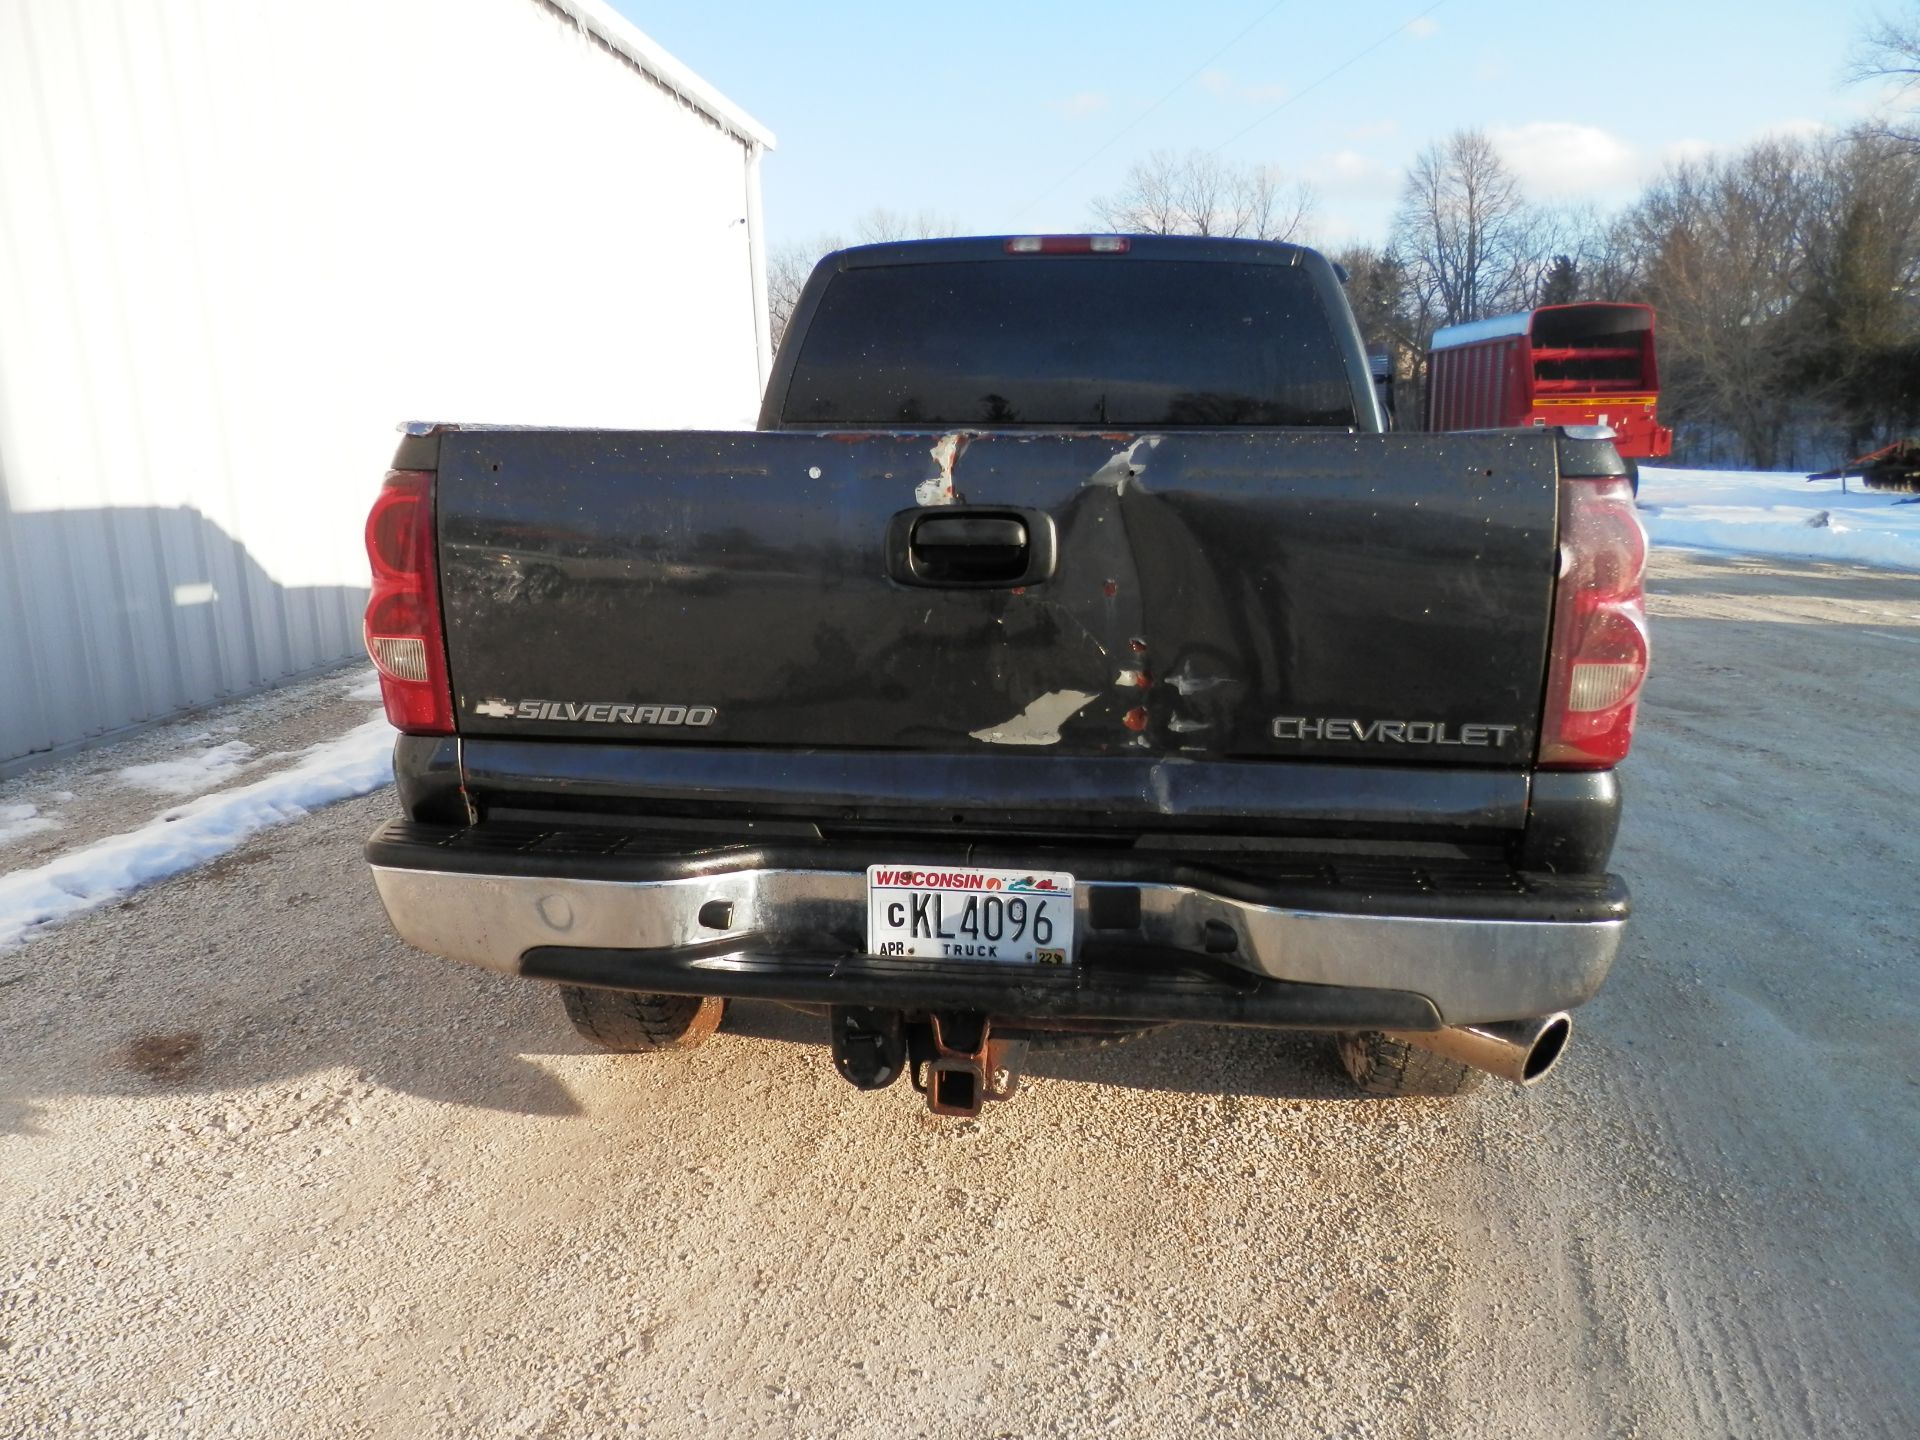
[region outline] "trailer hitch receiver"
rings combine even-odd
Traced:
[[[926,1096],[931,1113],[965,1118],[975,1116],[986,1101],[1006,1101],[1016,1093],[1029,1044],[1024,1040],[992,1038],[988,1020],[982,1015],[963,1013],[929,1016],[925,1030],[914,1035],[912,1081],[914,1087]]]

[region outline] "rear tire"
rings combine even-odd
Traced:
[[[1483,1078],[1482,1072],[1380,1032],[1343,1032],[1334,1037],[1341,1065],[1356,1087],[1371,1094],[1397,1097],[1458,1095],[1476,1089]]]
[[[565,985],[558,987],[569,1019],[580,1036],[607,1050],[622,1054],[694,1049],[712,1035],[723,1019],[727,1003],[723,998],[620,991]]]

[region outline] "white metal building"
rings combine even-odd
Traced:
[[[0,765],[264,685],[354,653],[366,577],[360,525],[405,419],[626,427],[751,426],[769,358],[757,166],[773,137],[597,0],[0,0]]]

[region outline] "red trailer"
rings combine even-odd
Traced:
[[[1547,307],[1440,329],[1430,343],[1427,374],[1428,430],[1451,431],[1522,426],[1608,425],[1616,432],[1616,446],[1636,476],[1640,460],[1664,458],[1671,453],[1672,431],[1657,422],[1658,379],[1652,307],[1640,304],[1592,302]]]

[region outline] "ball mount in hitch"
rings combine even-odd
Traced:
[[[831,1012],[832,1055],[837,1072],[860,1090],[884,1089],[906,1071],[915,1090],[925,1095],[931,1113],[960,1117],[976,1116],[985,1102],[1009,1100],[1016,1093],[1029,1046],[1025,1039],[994,1039],[987,1017],[975,1012],[936,1013],[909,1021],[901,1011],[836,1005]]]

